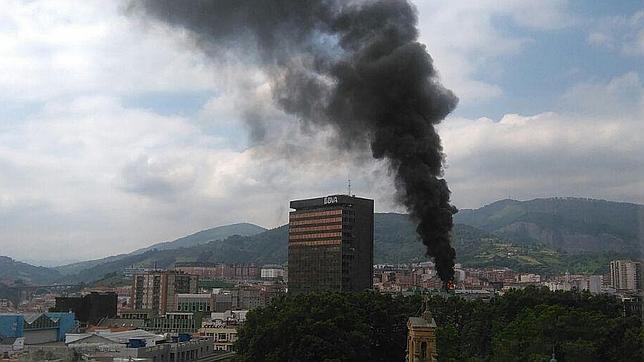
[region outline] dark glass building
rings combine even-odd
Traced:
[[[83,324],[96,325],[102,318],[112,318],[116,316],[117,312],[117,294],[112,292],[104,293],[91,292],[91,293],[83,296],[65,297],[56,297],[55,302],[55,307],[51,308],[51,312],[74,312],[77,320]]]
[[[373,254],[374,204],[373,200],[343,195],[334,195],[320,198],[290,201],[290,207],[289,224],[288,289],[289,293],[302,293],[325,290],[342,291],[358,291],[372,288],[373,262]]]

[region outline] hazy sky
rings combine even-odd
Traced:
[[[376,199],[377,211],[404,211],[392,202],[393,186],[384,166],[368,158],[339,154],[326,146],[334,134],[324,130],[303,134],[296,122],[270,105],[270,89],[262,73],[228,56],[216,63],[196,51],[188,35],[127,14],[119,1],[3,1],[0,7],[0,254],[33,262],[62,262],[126,252],[212,226],[245,221],[272,228],[287,221],[288,199],[346,192],[346,179],[351,177],[353,193]],[[446,176],[457,208],[477,207],[502,198],[526,199],[555,196],[577,196],[644,203],[644,10],[640,1],[578,2],[551,1],[417,1],[422,41],[426,44],[445,85],[460,97],[459,107],[440,127],[448,162]],[[261,144],[250,142],[239,110],[251,106],[266,116],[268,135]]]

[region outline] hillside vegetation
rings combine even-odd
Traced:
[[[569,272],[605,273],[610,260],[623,257],[634,258],[639,256],[640,236],[638,232],[639,223],[644,214],[641,205],[582,199],[562,199],[555,198],[526,201],[502,200],[475,210],[461,210],[456,216],[452,236],[457,255],[457,263],[474,267],[510,267],[518,271],[537,272],[545,274]],[[75,282],[91,282],[103,279],[114,282],[109,276],[132,266],[168,268],[178,262],[241,263],[255,263],[259,265],[271,263],[287,263],[287,225],[259,232],[263,228],[250,224],[237,224],[202,231],[171,242],[161,243],[131,253],[59,267],[50,274],[47,268],[33,269],[33,275],[23,273],[26,279],[37,282],[53,279]],[[417,238],[414,225],[405,214],[377,213],[374,218],[374,262],[379,263],[404,263],[426,261],[425,248]],[[226,235],[226,233],[242,232],[236,235]],[[2,268],[0,263],[0,273],[8,274]]]
[[[639,253],[642,239],[640,225],[644,224],[644,206],[630,203],[622,203],[599,200],[575,198],[550,198],[527,201],[502,200],[475,210],[461,210],[455,217],[456,222],[466,224],[506,238],[515,242],[536,242],[552,248],[570,253],[595,252]]]
[[[0,256],[0,282],[12,283],[18,280],[27,283],[50,283],[60,278],[61,276],[57,271],[44,267],[34,266],[29,264],[14,260],[11,258],[4,256]]]
[[[128,254],[122,254],[114,256],[60,266],[55,268],[59,272],[64,275],[73,275],[93,268],[100,265],[124,265],[133,264],[145,259],[133,257],[147,252],[157,250],[170,250],[200,245],[215,241],[222,240],[235,235],[246,236],[256,235],[267,230],[257,225],[246,223],[238,223],[236,224],[226,225],[212,228],[194,233],[169,242],[161,242],[148,247],[136,250]]]

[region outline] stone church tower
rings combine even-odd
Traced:
[[[408,331],[407,346],[407,353],[406,362],[426,362],[437,361],[436,334],[437,326],[430,312],[425,304],[425,310],[422,314],[422,317],[409,317],[407,324]]]

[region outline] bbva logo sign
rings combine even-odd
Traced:
[[[324,197],[323,202],[324,205],[328,204],[337,203],[338,201],[338,197],[336,196],[327,196],[329,197]]]

